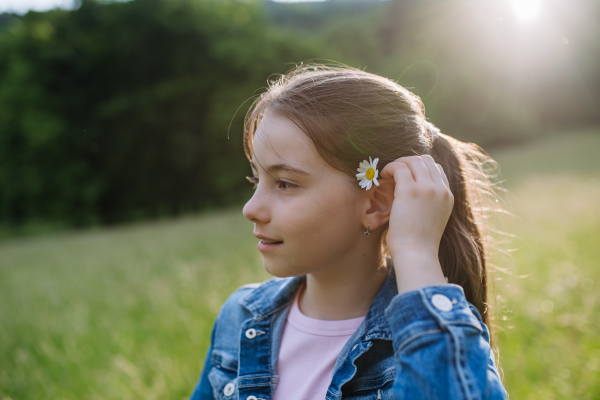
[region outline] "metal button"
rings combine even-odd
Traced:
[[[246,400],[258,400],[256,396],[252,395],[251,395],[247,397]]]
[[[224,395],[228,397],[229,397],[234,393],[235,389],[235,385],[232,383],[228,383],[224,388]]]
[[[432,303],[438,310],[446,312],[451,311],[453,307],[452,303],[449,298],[444,295],[440,294],[434,294],[431,298]]]
[[[246,330],[245,335],[248,339],[251,339],[255,338],[257,334],[255,329],[253,328],[249,328],[251,329]],[[251,396],[249,397],[254,397],[252,396]]]

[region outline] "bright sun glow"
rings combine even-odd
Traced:
[[[512,0],[512,5],[515,12],[518,18],[522,20],[533,20],[538,16],[540,7],[541,0]]]

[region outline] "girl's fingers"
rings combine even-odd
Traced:
[[[397,165],[400,163],[404,164],[408,167],[414,181],[420,183],[435,182],[439,184],[443,184],[443,179],[432,157],[428,155],[422,156],[411,156],[399,158],[386,166],[381,172],[381,177],[385,179],[387,177],[387,172],[388,166],[393,167],[392,164]]]
[[[387,164],[381,171],[380,175],[382,180],[388,179],[392,179],[396,183],[403,182],[407,184],[411,182],[414,183],[413,177],[409,167],[404,163],[398,161],[394,161]]]
[[[446,187],[446,188],[450,189],[450,187],[448,179],[443,168],[440,164],[436,163],[436,165],[439,171]]]
[[[427,166],[421,156],[410,156],[406,157],[402,157],[395,161],[401,162],[407,164],[412,174],[414,180],[418,183],[424,183],[428,181],[431,182],[432,180],[431,175]]]
[[[438,164],[436,164],[433,158],[429,155],[422,155],[421,158],[427,167],[432,181],[438,184],[439,185],[444,185],[444,182],[441,174],[439,169],[438,168]]]
[[[435,162],[435,160],[429,155],[417,156],[402,157],[386,165],[382,170],[380,174],[381,179],[394,178],[395,182],[405,181],[406,183],[411,182],[422,182],[431,181],[444,186],[448,189],[450,188],[448,179],[441,165]]]

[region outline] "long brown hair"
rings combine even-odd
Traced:
[[[255,99],[245,117],[244,150],[248,160],[252,159],[253,138],[259,123],[268,109],[290,119],[311,139],[322,158],[334,168],[345,173],[354,185],[357,165],[368,156],[380,159],[380,168],[403,156],[430,154],[445,170],[454,198],[454,206],[440,243],[439,258],[442,269],[449,282],[461,285],[468,300],[478,309],[490,331],[491,340],[496,335],[489,323],[495,318],[490,313],[488,290],[489,283],[487,267],[490,263],[486,246],[491,239],[487,235],[485,220],[496,195],[492,172],[497,164],[482,148],[473,143],[465,143],[442,133],[425,118],[424,105],[419,97],[392,80],[354,68],[338,64],[333,66],[314,63],[302,63],[269,83],[267,90]],[[387,226],[382,237],[382,251],[389,255],[386,242]]]

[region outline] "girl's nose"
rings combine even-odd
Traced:
[[[243,214],[245,218],[252,222],[257,223],[265,223],[269,222],[270,217],[269,211],[267,208],[267,203],[265,200],[263,195],[259,193],[259,189],[256,189],[251,199],[247,202],[243,208]]]

